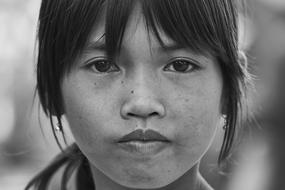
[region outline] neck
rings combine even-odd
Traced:
[[[186,189],[193,190],[213,190],[203,178],[200,174],[199,171],[199,164],[197,164],[193,167],[182,176],[173,182],[166,186],[156,189],[147,189],[150,190],[188,190]],[[134,190],[134,189],[123,186],[115,182],[104,174],[99,170],[90,164],[93,178],[96,185],[96,190],[115,190],[113,189],[120,190]]]

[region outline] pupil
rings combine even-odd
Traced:
[[[183,71],[187,70],[188,67],[188,63],[187,65],[184,61],[176,61],[173,65],[174,69],[178,71]]]
[[[96,68],[99,72],[105,72],[109,70],[110,68],[110,64],[106,63],[108,62],[102,61],[98,61],[100,62],[97,62],[95,66]]]

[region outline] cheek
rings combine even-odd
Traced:
[[[91,153],[104,151],[103,150],[102,146],[93,146],[97,144],[102,144],[106,139],[105,137],[113,134],[114,130],[108,129],[108,126],[116,126],[116,121],[109,118],[111,117],[114,104],[111,96],[108,96],[109,93],[95,93],[96,89],[95,90],[94,84],[82,82],[74,76],[75,80],[67,80],[63,82],[62,88],[64,100],[65,114],[70,126],[72,132],[75,139],[77,143],[84,152],[89,152]]]
[[[221,94],[222,88],[221,83],[216,82],[212,83],[209,82],[203,83],[200,82],[199,85],[194,85],[190,87],[191,91],[186,89],[187,90],[180,91],[177,95],[173,94],[173,102],[176,102],[174,109],[176,110],[173,115],[172,120],[180,128],[176,128],[175,139],[177,143],[177,155],[182,155],[183,152],[190,155],[190,157],[196,154],[197,156],[202,154],[207,149],[214,137],[215,133],[217,127],[220,122],[221,114],[220,108],[221,100]]]
[[[186,147],[187,149],[193,147],[193,148],[201,146],[205,146],[210,143],[212,138],[214,137],[216,128],[218,124],[220,121],[220,117],[207,110],[200,110],[200,112],[198,113],[193,114],[193,112],[190,113],[188,112],[190,116],[187,117],[186,115],[181,119],[181,123],[178,125],[182,128],[181,129],[175,136],[176,142],[181,145]]]

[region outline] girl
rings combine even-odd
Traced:
[[[246,79],[245,60],[238,48],[237,3],[231,0],[64,0],[42,0],[39,18],[38,40],[37,89],[43,109],[50,119],[53,132],[57,130],[63,133],[66,126],[62,126],[61,117],[65,115],[76,142],[65,150],[44,170],[40,173],[27,185],[26,189],[46,190],[59,169],[63,170],[61,177],[61,189],[94,190],[118,190],[135,189],[208,190],[212,189],[199,173],[199,162],[212,142],[217,128],[224,128],[225,132],[218,163],[226,159],[232,146],[242,94]],[[53,124],[56,117],[57,125]]]

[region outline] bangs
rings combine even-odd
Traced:
[[[209,53],[225,58],[231,52],[226,52],[236,44],[237,39],[236,10],[234,10],[232,3],[227,3],[227,0],[190,0],[123,0],[108,0],[106,6],[105,37],[107,54],[111,56],[111,57],[119,51],[122,43],[126,26],[131,15],[135,5],[139,4],[141,8],[145,21],[147,29],[150,32],[157,38],[162,47],[166,47],[160,36],[162,32],[168,37],[180,46],[190,49],[196,53]]]
[[[105,50],[110,59],[120,50],[126,28],[132,14],[136,5],[138,5],[145,20],[147,31],[153,33],[163,48],[165,46],[161,36],[162,32],[179,46],[189,48],[196,53],[211,53],[221,63],[223,74],[229,73],[233,74],[224,80],[229,83],[244,75],[238,63],[237,24],[237,8],[235,0],[43,0],[41,6],[39,18],[38,39],[38,65],[37,63],[38,87],[39,91],[43,92],[40,98],[46,114],[50,108],[59,114],[62,106],[62,98],[60,94],[60,86],[59,82],[65,74],[69,72],[78,56],[84,51],[92,33],[98,26],[100,21],[104,21],[105,29],[103,37],[105,41]],[[61,97],[55,102],[49,101],[47,96],[56,97]]]
[[[223,77],[224,86],[223,91],[225,97],[225,101],[227,117],[227,124],[229,128],[225,134],[220,156],[219,160],[224,159],[228,154],[231,147],[235,132],[236,122],[242,96],[242,89],[245,85],[246,73],[246,69],[238,62],[238,35],[237,30],[238,8],[237,3],[241,0],[42,0],[39,17],[38,34],[37,88],[41,104],[45,113],[49,116],[54,134],[52,115],[56,115],[58,122],[61,123],[61,116],[64,112],[63,99],[61,91],[61,82],[64,76],[71,68],[77,58],[85,50],[94,29],[98,28],[99,22],[103,21],[104,33],[102,37],[105,42],[104,47],[107,54],[111,58],[120,51],[126,29],[133,12],[137,10],[135,6],[139,6],[141,13],[144,18],[146,26],[148,32],[154,35],[162,47],[165,47],[162,37],[162,33],[178,45],[190,49],[196,53],[210,53],[217,59],[221,66]]]

